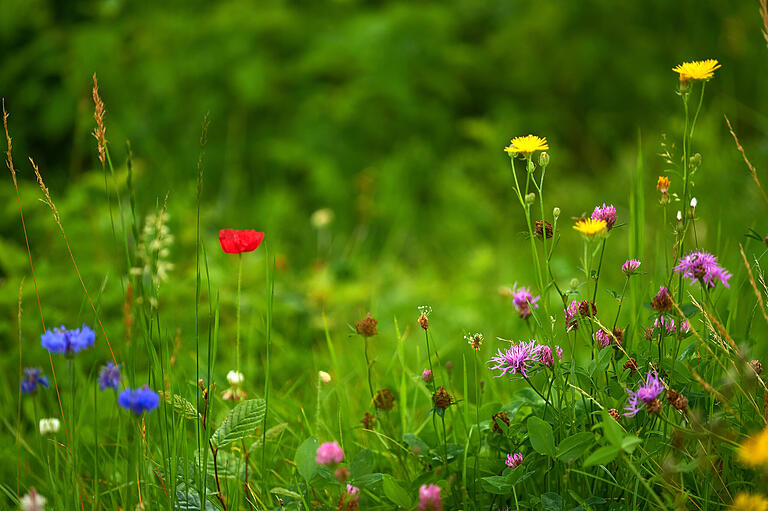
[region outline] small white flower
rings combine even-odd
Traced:
[[[677,220],[678,222],[682,222],[682,214],[680,210],[678,210],[677,213]]]
[[[237,386],[241,384],[244,380],[244,376],[241,372],[235,371],[229,371],[226,376],[228,383],[232,386]]]
[[[56,418],[44,418],[39,420],[39,429],[41,435],[45,435],[58,432],[60,427],[60,421]]]
[[[319,377],[321,381],[325,383],[329,383],[331,380],[331,375],[328,373],[324,371],[319,371]]]
[[[694,209],[696,208],[697,204],[697,199],[694,197],[693,197],[690,202],[690,207]]]
[[[311,222],[312,226],[318,229],[325,228],[333,222],[334,217],[334,213],[331,209],[327,208],[323,208],[314,212],[311,216]]]
[[[44,507],[46,503],[47,499],[37,493],[37,492],[34,488],[30,488],[28,494],[21,498],[19,502],[22,511],[44,511]]]

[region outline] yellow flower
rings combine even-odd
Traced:
[[[597,234],[605,232],[607,229],[607,223],[603,220],[594,220],[590,218],[579,219],[572,228],[589,237],[591,237]]]
[[[722,66],[714,59],[706,59],[708,60],[700,61],[686,62],[675,67],[672,71],[679,73],[681,82],[685,82],[689,80],[707,80],[711,78],[716,70]]]
[[[670,181],[668,177],[660,176],[658,177],[657,186],[657,190],[658,190],[663,194],[667,193],[670,185]]]
[[[768,500],[761,495],[744,493],[740,493],[734,500],[731,509],[735,511],[768,511]]]
[[[752,466],[760,466],[768,464],[768,428],[765,428],[763,431],[751,437],[740,445],[738,453],[740,459],[745,465]]]
[[[511,144],[503,150],[511,154],[516,154],[521,153],[527,155],[531,155],[533,152],[543,150],[548,150],[549,148],[546,138],[533,135],[529,135],[524,137],[516,137],[511,140]]]

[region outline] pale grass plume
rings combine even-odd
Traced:
[[[95,106],[94,117],[96,125],[92,134],[97,141],[97,146],[99,155],[99,159],[103,168],[105,167],[106,161],[106,139],[105,135],[106,131],[103,120],[105,113],[105,109],[104,104],[99,95],[97,78],[95,72],[93,75],[93,88],[92,93]]]

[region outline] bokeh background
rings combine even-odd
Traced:
[[[551,163],[546,184],[546,209],[561,207],[561,240],[552,265],[562,287],[579,277],[580,240],[570,228],[570,221],[602,202],[615,203],[622,223],[628,223],[630,183],[635,175],[646,189],[645,242],[643,292],[650,297],[650,280],[666,269],[656,257],[672,239],[672,225],[663,225],[654,182],[668,167],[658,155],[663,137],[678,147],[684,121],[673,66],[687,59],[718,58],[723,65],[707,88],[694,146],[705,161],[696,180],[700,239],[734,271],[739,267],[737,244],[750,227],[761,233],[768,229],[755,187],[724,123],[727,113],[758,170],[768,162],[768,54],[756,1],[723,2],[716,0],[617,2],[607,0],[543,2],[454,0],[437,2],[119,1],[3,0],[0,19],[0,93],[6,100],[23,205],[47,324],[94,322],[49,210],[42,203],[26,156],[34,157],[47,181],[86,283],[115,342],[122,339],[125,264],[120,232],[115,236],[93,136],[92,74],[98,76],[117,184],[126,205],[126,141],[133,151],[137,213],[141,219],[167,203],[173,240],[168,260],[175,265],[161,291],[164,336],[181,339],[181,359],[189,361],[194,350],[195,198],[201,124],[207,112],[211,119],[205,148],[201,222],[213,292],[222,302],[220,376],[232,365],[236,259],[220,252],[217,241],[218,228],[253,228],[267,233],[267,246],[245,257],[243,312],[247,374],[262,376],[265,248],[276,257],[275,366],[282,388],[298,389],[328,364],[322,312],[338,349],[363,355],[348,327],[370,310],[379,319],[382,336],[373,353],[383,361],[390,359],[396,329],[413,334],[419,304],[434,307],[432,322],[443,358],[460,361],[466,330],[486,332],[487,339],[523,337],[528,331],[498,287],[535,284],[522,214],[513,197],[509,159],[502,149],[512,136],[534,133],[549,138]],[[9,174],[0,190],[0,330],[6,351],[1,391],[10,402],[16,392],[16,304],[20,280],[25,277],[22,337],[26,344],[25,365],[48,364],[37,343],[40,328],[13,188]],[[629,254],[627,227],[614,230],[605,259],[604,290],[618,289],[622,282],[618,267]],[[328,208],[333,220],[319,229],[312,213]],[[95,363],[107,357],[103,347],[86,355]],[[362,365],[350,356],[347,366],[357,379]]]

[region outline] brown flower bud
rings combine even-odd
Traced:
[[[547,221],[543,221],[539,220],[535,222],[535,229],[534,233],[536,238],[542,239],[542,236],[546,235],[546,238],[549,239],[553,237],[553,230],[552,225]]]
[[[510,426],[511,422],[507,413],[505,412],[498,412],[492,416],[493,428],[492,430],[494,433],[503,434],[503,430],[499,425],[502,421],[506,426]]]
[[[418,322],[420,326],[423,330],[428,330],[429,326],[428,316],[424,313],[422,312],[418,319]]]
[[[369,413],[367,411],[361,421],[363,425],[364,429],[373,430],[375,426],[375,417]]]
[[[444,386],[440,386],[436,393],[432,397],[433,405],[437,408],[444,410],[452,404],[452,398],[445,388]]]
[[[579,303],[579,310],[580,314],[584,317],[591,317],[596,316],[596,306],[594,302],[588,301],[583,301]]]
[[[688,401],[686,397],[678,392],[672,389],[668,389],[666,393],[666,398],[668,401],[675,409],[683,411],[688,407]]]
[[[350,475],[350,471],[348,468],[344,467],[338,467],[334,473],[334,474],[337,480],[343,483],[343,482],[347,481]]]
[[[619,413],[616,409],[612,408],[609,410],[609,414],[616,422],[620,422],[620,419],[621,417]]]
[[[652,299],[651,304],[652,309],[658,312],[663,313],[668,311],[673,307],[673,302],[666,287],[661,286],[656,296]]]
[[[656,400],[651,401],[646,404],[646,411],[649,413],[653,414],[657,414],[661,411],[662,407],[661,403],[658,399],[654,399]]]
[[[378,390],[375,394],[374,399],[374,404],[377,409],[385,411],[388,411],[392,409],[394,405],[395,397],[391,390],[387,388]]]
[[[757,360],[753,360],[750,364],[757,375],[760,375],[762,372],[762,367],[761,363]]]
[[[616,339],[612,339],[613,343],[616,348],[623,345],[624,331],[623,329],[617,327],[612,330],[613,337]]]
[[[356,333],[366,338],[378,335],[378,332],[376,328],[377,324],[377,320],[372,317],[369,312],[364,319],[356,323]]]
[[[630,376],[638,372],[638,366],[635,358],[629,358],[625,363],[623,367],[625,371],[627,368],[630,372]]]

